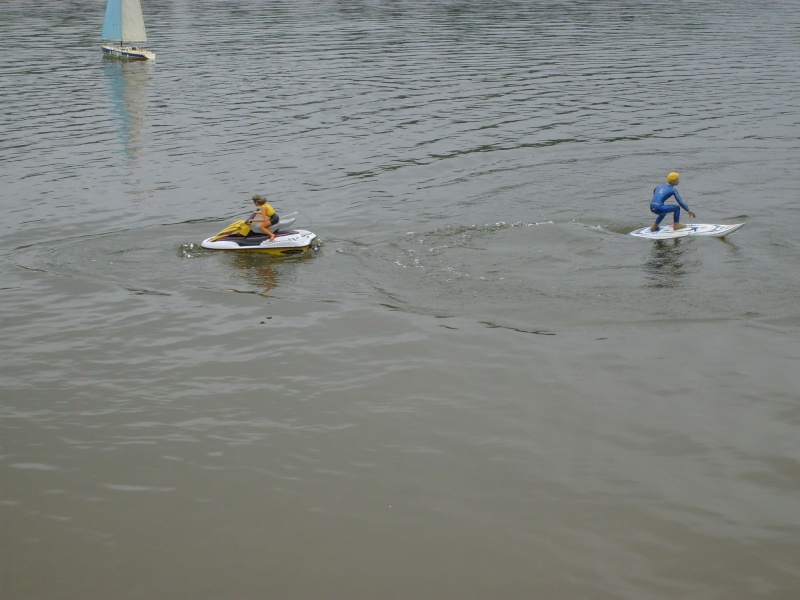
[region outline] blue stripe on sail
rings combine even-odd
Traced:
[[[101,39],[122,40],[121,4],[120,0],[108,0],[106,10],[105,17],[101,34]]]

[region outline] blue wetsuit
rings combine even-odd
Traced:
[[[656,187],[650,205],[650,210],[658,216],[654,224],[658,226],[668,214],[673,213],[674,222],[678,223],[680,219],[680,207],[689,212],[689,208],[681,198],[675,187],[668,183],[664,183]],[[674,197],[679,205],[669,204],[664,204],[670,197]]]

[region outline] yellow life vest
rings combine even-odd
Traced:
[[[274,209],[269,203],[265,203],[256,210],[255,215],[253,219],[254,222],[269,222],[271,217],[277,212]]]

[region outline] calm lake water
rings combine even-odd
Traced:
[[[143,8],[156,63],[121,63],[101,57],[99,38],[105,2],[3,0],[0,27],[1,325],[2,599],[167,599],[668,599],[797,598],[800,593],[800,177],[800,4],[794,1],[747,2],[499,1],[146,0]],[[249,211],[256,192],[322,238],[321,251],[301,257],[242,256],[205,251],[199,242]],[[747,224],[729,238],[653,242],[624,235],[653,221],[647,208],[652,190],[672,169],[682,172],[680,191],[701,222]]]

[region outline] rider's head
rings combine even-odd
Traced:
[[[667,183],[674,185],[679,183],[679,173],[677,172],[672,172],[668,174],[667,179]]]
[[[263,205],[266,201],[266,200],[263,196],[257,195],[252,196],[252,200],[255,204],[259,205]]]

